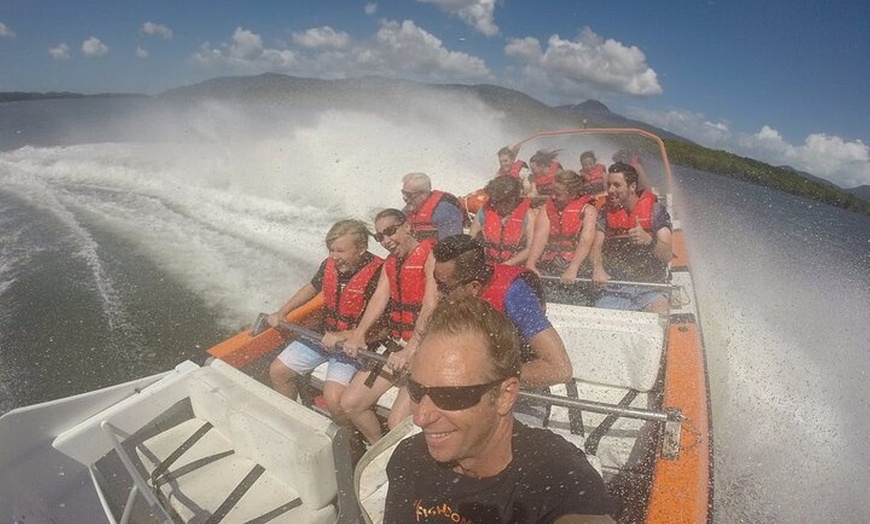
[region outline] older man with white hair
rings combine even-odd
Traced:
[[[402,196],[405,203],[403,211],[411,223],[415,236],[419,239],[431,238],[435,240],[462,233],[464,225],[468,220],[458,199],[452,194],[437,190],[432,190],[430,177],[424,173],[414,172],[406,174],[403,178]]]

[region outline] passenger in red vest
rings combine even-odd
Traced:
[[[595,234],[595,225],[597,214],[591,195],[585,193],[582,177],[574,171],[563,170],[556,176],[553,197],[546,202],[537,219],[534,241],[526,266],[535,271],[546,275],[559,276],[564,285],[573,283],[590,253]]]
[[[531,183],[530,196],[535,197],[547,197],[551,196],[556,173],[563,168],[556,160],[560,150],[539,150],[529,159],[529,165],[531,170],[530,181]]]
[[[384,209],[375,218],[375,237],[390,254],[385,261],[373,295],[357,327],[343,343],[344,352],[355,359],[359,351],[366,348],[365,334],[386,312],[392,339],[405,347],[401,351],[390,353],[385,372],[379,372],[370,387],[366,384],[372,372],[363,372],[356,375],[341,400],[341,408],[369,442],[373,444],[382,437],[380,424],[371,408],[403,372],[413,356],[429,315],[437,302],[437,290],[433,275],[434,259],[431,253],[434,244],[432,240],[418,241],[411,231],[411,225],[402,212],[396,209]],[[389,422],[391,427],[403,419],[400,415],[411,404],[406,392],[401,391],[391,411]]]
[[[311,280],[301,288],[275,313],[269,316],[269,322],[274,328],[291,311],[303,305],[320,293],[324,294],[325,313],[322,328],[325,332],[322,343],[327,348],[334,348],[338,340],[348,337],[359,321],[375,290],[383,260],[367,251],[369,234],[366,224],[358,220],[342,220],[332,226],[326,236],[326,244],[329,254]],[[298,394],[295,382],[298,376],[306,374],[324,362],[329,362],[323,392],[326,406],[336,423],[343,425],[350,424],[340,407],[340,400],[352,378],[361,367],[361,361],[349,357],[340,351],[327,353],[321,348],[302,340],[294,340],[271,363],[269,371],[271,382],[275,390],[295,400]]]
[[[593,266],[593,280],[602,285],[607,285],[601,298],[596,302],[596,306],[615,309],[644,310],[667,315],[669,306],[668,295],[662,287],[626,284],[613,284],[611,280],[657,284],[666,283],[668,276],[668,265],[673,257],[672,246],[672,223],[666,209],[651,192],[638,189],[638,172],[630,165],[616,162],[608,170],[608,202],[599,215],[591,259]]]
[[[539,277],[531,271],[520,267],[487,263],[482,244],[468,235],[459,235],[444,239],[437,244],[433,252],[435,259],[434,277],[442,300],[459,299],[465,296],[475,296],[484,300],[508,317],[516,328],[524,347],[520,381],[524,387],[537,388],[565,382],[572,377],[572,367],[562,339],[546,317],[543,291]]]
[[[585,191],[592,194],[602,193],[606,191],[605,181],[607,170],[605,165],[598,163],[595,155],[593,151],[586,151],[581,154],[580,159],[581,168],[580,173],[583,179]]]
[[[414,235],[419,239],[427,238],[435,240],[456,234],[461,233],[468,220],[467,215],[462,209],[460,202],[453,194],[431,189],[431,179],[425,173],[408,173],[403,178],[402,194],[405,205],[403,212],[412,225]]]
[[[490,181],[484,189],[488,197],[488,203],[478,211],[470,227],[470,235],[474,238],[480,238],[485,248],[487,260],[493,263],[503,263],[509,265],[520,265],[525,262],[529,254],[533,236],[537,211],[531,207],[531,200],[522,197],[522,185],[519,179],[507,176],[499,176]]]
[[[522,180],[527,176],[528,166],[524,161],[517,159],[519,147],[515,146],[511,147],[505,146],[500,149],[497,154],[499,165],[499,169],[496,173],[496,177],[501,176],[510,176]]]

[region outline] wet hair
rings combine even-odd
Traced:
[[[489,196],[489,202],[494,205],[498,203],[513,200],[518,200],[521,195],[523,187],[521,181],[517,178],[510,176],[501,176],[491,179],[484,188],[484,192]]]
[[[415,191],[431,191],[431,180],[429,176],[421,172],[412,172],[404,175],[402,179],[403,183],[409,183],[413,187]]]
[[[332,243],[337,239],[346,235],[352,236],[355,246],[368,249],[368,237],[370,233],[367,226],[363,221],[355,219],[345,219],[337,222],[331,227],[327,233],[325,241],[326,247],[329,249]]]
[[[456,336],[472,333],[481,334],[486,341],[486,350],[490,367],[488,371],[492,380],[505,379],[511,377],[519,377],[521,365],[520,342],[514,325],[505,315],[495,310],[490,304],[476,297],[467,297],[456,300],[443,299],[433,311],[423,334],[423,340],[431,336],[443,335]]]
[[[638,174],[635,168],[629,164],[620,162],[616,162],[608,168],[608,173],[622,173],[628,186],[634,183],[639,193],[640,190],[638,179]]]
[[[399,223],[404,223],[407,219],[406,215],[401,211],[397,209],[393,208],[386,208],[381,211],[375,216],[374,221],[375,222],[382,219],[388,217],[392,217],[396,218]]]
[[[433,255],[436,262],[441,263],[455,261],[455,267],[454,278],[458,281],[471,281],[476,280],[482,283],[488,282],[492,276],[493,268],[487,263],[483,244],[479,241],[466,234],[459,234],[450,236],[440,240],[433,249]]]
[[[561,151],[561,149],[553,150],[548,150],[542,149],[536,152],[529,160],[530,163],[547,166],[553,163],[556,159]]]
[[[576,172],[572,170],[561,170],[555,174],[555,182],[559,183],[565,186],[571,196],[576,197],[582,195],[584,192],[584,182],[582,177]]]
[[[505,146],[498,150],[497,155],[498,156],[508,156],[512,159],[515,159],[517,155],[517,152],[513,150],[508,146]]]
[[[593,151],[586,151],[582,153],[581,152],[580,159],[581,161],[586,158],[590,158],[594,161],[596,161],[597,160],[595,155]]]

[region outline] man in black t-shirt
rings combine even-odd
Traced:
[[[483,301],[470,297],[455,301],[443,300],[433,313],[412,364],[407,386],[413,405],[414,422],[423,432],[402,442],[392,456],[387,468],[389,483],[384,519],[384,524],[459,522],[480,524],[574,522],[611,523],[612,504],[602,480],[581,451],[560,437],[546,430],[529,428],[514,420],[513,410],[518,394],[520,361],[519,342],[510,321]]]

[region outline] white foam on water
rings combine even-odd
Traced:
[[[223,320],[229,328],[249,323],[258,311],[273,311],[312,275],[326,253],[323,238],[330,225],[340,218],[355,217],[369,220],[382,207],[401,207],[401,176],[415,170],[430,174],[435,187],[462,194],[482,186],[497,167],[495,151],[508,141],[508,133],[498,132],[501,115],[487,110],[475,99],[444,109],[423,99],[409,102],[405,121],[364,112],[326,110],[296,121],[290,114],[267,122],[251,122],[251,116],[236,107],[208,102],[194,112],[197,118],[180,117],[176,125],[190,130],[195,141],[162,143],[107,143],[48,148],[27,147],[0,155],[0,172],[5,188],[51,210],[79,232],[82,252],[99,273],[98,250],[78,220],[95,220],[132,242],[138,250],[225,314]],[[107,295],[112,291],[105,277],[97,276]],[[463,133],[454,132],[457,119],[464,120]],[[170,126],[162,114],[161,126]]]

